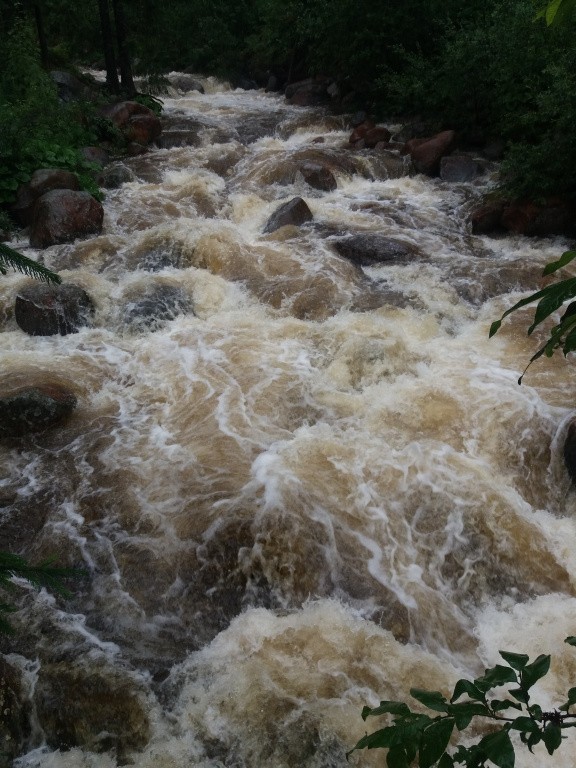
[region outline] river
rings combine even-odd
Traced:
[[[79,404],[69,423],[19,444],[2,446],[2,540],[35,561],[56,554],[61,564],[84,567],[90,576],[73,584],[70,600],[23,589],[13,621],[18,634],[1,642],[10,663],[23,671],[28,701],[26,738],[16,768],[109,768],[126,764],[149,768],[345,768],[345,753],[367,729],[359,715],[363,705],[406,696],[410,686],[443,690],[499,661],[498,649],[553,655],[552,671],[538,689],[543,706],[558,706],[576,680],[576,653],[562,641],[576,630],[576,503],[561,453],[576,394],[572,365],[561,357],[535,363],[520,386],[516,382],[538,342],[525,334],[531,311],[517,312],[490,341],[488,325],[525,292],[539,288],[542,267],[569,245],[561,239],[472,237],[466,221],[471,207],[494,181],[492,165],[474,182],[456,185],[414,174],[396,155],[346,147],[350,130],[342,119],[315,109],[289,106],[274,93],[236,91],[208,78],[205,95],[195,92],[164,99],[167,133],[187,135],[188,145],[159,149],[126,161],[134,180],[106,193],[104,231],[99,237],[42,251],[44,263],[87,291],[97,305],[93,326],[63,337],[29,337],[17,328],[10,309],[24,277],[15,273],[0,280],[2,381],[60,382],[75,391]],[[384,234],[411,248],[412,258],[360,269],[336,253],[335,240],[357,232]],[[265,223],[278,205],[303,196],[313,213],[313,222],[263,235]],[[324,193],[307,185],[298,169],[306,162],[326,164],[335,174],[338,188]],[[518,753],[518,768],[546,763],[544,749]],[[352,766],[381,766],[385,756],[377,751],[352,756]],[[573,765],[568,745],[552,758],[555,768]]]

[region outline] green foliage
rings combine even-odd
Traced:
[[[535,311],[533,321],[527,332],[529,336],[544,321],[553,315],[567,301],[576,297],[576,277],[571,277],[556,282],[535,293],[521,300],[504,312],[500,319],[492,323],[489,334],[490,338],[499,330],[504,319],[513,312],[534,302],[538,302]],[[576,349],[576,301],[572,301],[568,306],[558,321],[550,330],[546,341],[531,358],[527,367],[518,382],[520,384],[530,364],[542,356],[551,357],[559,348],[565,356]],[[557,262],[550,263],[544,268],[543,276],[553,274],[573,261],[576,257],[576,251],[566,251]]]
[[[22,578],[37,588],[45,587],[65,597],[69,597],[70,593],[63,581],[69,578],[76,578],[83,573],[77,569],[53,567],[54,557],[46,560],[37,565],[30,565],[27,560],[20,556],[6,552],[0,552],[0,587],[6,590],[13,590],[14,586],[11,580],[15,577]],[[0,607],[0,633],[10,633],[14,630],[4,614],[15,611],[14,605],[4,602]]]
[[[528,655],[502,651],[500,655],[505,663],[486,669],[483,675],[472,681],[464,679],[458,681],[449,700],[440,692],[412,688],[410,694],[420,705],[438,714],[434,716],[413,710],[403,701],[382,701],[376,708],[364,707],[361,718],[386,715],[392,715],[392,723],[363,737],[348,754],[361,749],[388,749],[386,760],[388,768],[408,768],[413,765],[423,768],[452,768],[459,764],[469,768],[483,768],[489,764],[502,768],[515,768],[515,748],[512,736],[517,733],[521,743],[532,752],[534,747],[542,742],[551,756],[562,744],[562,730],[576,726],[576,714],[569,711],[576,702],[576,687],[568,691],[566,702],[553,711],[544,712],[538,704],[531,701],[531,688],[550,671],[550,655],[540,655],[531,663]],[[476,718],[485,718],[490,724],[491,730],[470,746],[459,745],[454,749],[450,746],[454,733],[465,731]],[[576,646],[576,637],[568,637],[565,642]]]
[[[61,283],[61,277],[44,266],[2,243],[0,243],[0,273],[6,274],[8,267],[27,275],[49,283],[53,283],[57,284]]]

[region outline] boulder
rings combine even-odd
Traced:
[[[148,145],[160,136],[162,132],[162,125],[160,120],[154,113],[148,114],[138,114],[131,117],[123,128],[123,132],[127,140],[131,142],[135,142],[143,146]]]
[[[193,307],[191,299],[181,287],[167,283],[159,282],[148,286],[141,292],[137,291],[127,297],[129,301],[124,308],[123,315],[124,323],[132,330],[156,330],[162,327],[167,322],[182,314],[188,314],[193,312]]]
[[[377,144],[382,142],[386,143],[390,141],[391,135],[390,131],[383,126],[376,126],[367,130],[364,136],[365,146],[368,148],[375,148]]]
[[[368,266],[386,262],[402,260],[414,257],[418,253],[417,249],[413,246],[378,233],[358,233],[333,241],[334,246],[339,255],[360,266]]]
[[[133,171],[121,162],[117,162],[106,167],[97,175],[97,183],[102,187],[109,189],[117,189],[127,182],[134,181],[136,177]]]
[[[11,213],[20,224],[27,226],[32,222],[34,206],[38,198],[47,192],[57,189],[64,189],[76,191],[80,191],[80,185],[77,176],[69,171],[60,169],[47,168],[36,170],[27,183],[22,184],[18,187],[16,200],[11,209]]]
[[[108,152],[101,147],[95,146],[89,146],[81,148],[80,153],[86,161],[102,168],[110,162],[110,156]]]
[[[502,223],[506,230],[522,235],[543,237],[550,236],[559,236],[574,237],[576,233],[576,204],[557,199],[550,199],[541,204],[530,201],[515,201],[507,205],[502,215]]]
[[[162,124],[157,115],[149,108],[137,102],[131,101],[124,101],[112,105],[108,105],[101,110],[101,114],[112,122],[126,136],[127,140],[145,146],[159,137],[162,131]]]
[[[355,126],[349,138],[349,145],[356,146],[358,142],[364,139],[368,131],[374,129],[376,124],[371,120],[368,119],[363,122]]]
[[[279,207],[271,216],[268,220],[263,231],[266,233],[270,233],[285,225],[294,225],[298,226],[314,218],[306,202],[301,197],[296,197]]]
[[[337,183],[333,173],[327,167],[314,163],[305,163],[299,169],[304,179],[308,185],[316,189],[324,191],[334,191],[337,187]]]
[[[62,386],[52,384],[23,387],[4,395],[0,395],[0,438],[15,438],[44,431],[61,423],[69,416],[76,407],[77,399],[73,392]]]
[[[15,319],[19,327],[31,336],[64,335],[77,332],[81,327],[90,325],[95,306],[88,294],[80,287],[70,283],[58,285],[50,285],[38,282],[33,282],[22,288],[17,295],[15,305]]]
[[[30,233],[30,246],[37,248],[44,248],[57,243],[70,242],[77,238],[101,232],[104,214],[102,205],[87,192],[74,191],[66,189],[55,189],[44,194],[37,200],[34,206],[33,218]]]
[[[192,75],[184,73],[177,73],[179,74],[169,76],[169,79],[173,87],[184,93],[193,91],[197,91],[202,94],[206,93],[204,87],[201,82],[194,78]]]
[[[301,106],[316,106],[325,103],[331,99],[327,91],[332,81],[325,78],[309,78],[309,79],[288,85],[285,90],[285,96],[289,104]]]
[[[437,134],[433,137],[423,142],[411,149],[410,153],[412,161],[417,172],[432,176],[437,175],[439,171],[441,158],[449,152],[454,142],[455,134],[454,130],[447,130]]]
[[[467,155],[450,155],[441,158],[440,165],[440,178],[445,181],[458,183],[459,182],[467,182],[472,180],[478,176],[479,172],[479,167],[477,162]]]
[[[502,216],[506,206],[506,201],[502,199],[486,199],[470,213],[471,230],[473,234],[482,235],[486,235],[496,233],[503,231]]]
[[[88,101],[93,100],[96,96],[96,88],[91,87],[67,71],[60,71],[56,70],[49,73],[50,77],[57,87],[58,97],[60,101],[67,103],[75,101]]]
[[[122,671],[105,668],[84,668],[78,664],[72,665],[61,662],[43,664],[40,670],[34,694],[39,723],[51,748],[66,750],[76,747],[81,747],[92,752],[114,751],[119,764],[127,762],[127,752],[144,748],[150,737],[150,728],[145,695],[138,684]]]

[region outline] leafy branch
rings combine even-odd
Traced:
[[[27,275],[47,282],[57,284],[61,283],[61,277],[36,261],[29,258],[0,242],[0,273],[6,275],[8,267]]]
[[[555,312],[568,300],[576,297],[576,277],[571,277],[557,282],[521,300],[504,312],[500,320],[493,322],[490,328],[489,337],[493,336],[500,328],[503,320],[513,312],[538,300],[533,321],[527,332],[530,336],[538,326]],[[569,352],[576,350],[576,301],[570,303],[558,323],[551,328],[548,339],[530,359],[528,365],[518,380],[520,385],[528,368],[532,363],[543,355],[550,358],[557,349],[561,349],[565,357]],[[544,268],[543,276],[550,275],[567,265],[576,258],[576,251],[566,251],[558,261],[550,263]]]
[[[521,741],[532,753],[533,747],[542,742],[551,756],[562,743],[564,729],[576,726],[576,713],[569,712],[571,706],[576,704],[576,687],[569,689],[566,703],[552,711],[543,711],[539,705],[531,702],[529,689],[549,672],[550,655],[541,655],[531,662],[528,655],[499,651],[506,665],[499,664],[484,671],[484,675],[472,681],[461,679],[456,684],[450,700],[446,699],[442,693],[414,688],[410,691],[411,696],[428,709],[441,714],[434,717],[411,710],[404,701],[381,701],[377,708],[363,707],[362,719],[389,714],[393,716],[393,723],[361,738],[347,756],[360,749],[384,748],[388,750],[386,760],[388,768],[409,768],[413,765],[423,768],[453,768],[458,764],[471,768],[484,768],[488,761],[501,768],[514,768],[516,755],[510,733],[517,731]],[[497,727],[470,747],[458,745],[451,755],[448,751],[454,730],[464,731],[476,717],[485,718]],[[505,694],[492,695],[492,690],[507,686]],[[576,647],[576,637],[569,637],[564,641]],[[458,702],[465,695],[467,699]]]

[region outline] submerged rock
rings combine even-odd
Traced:
[[[314,218],[306,202],[301,197],[296,197],[279,207],[268,220],[264,229],[264,233],[270,233],[285,225],[300,225]]]
[[[63,421],[70,415],[77,405],[77,399],[74,393],[62,386],[52,384],[24,387],[0,397],[0,438],[13,438],[43,431],[55,426]]]
[[[576,484],[576,419],[573,419],[569,425],[564,444],[563,454],[566,467],[572,483]]]
[[[334,175],[329,168],[315,163],[305,163],[300,167],[300,171],[304,179],[309,186],[322,191],[334,191],[337,187],[337,183]]]
[[[151,286],[146,287],[141,293],[137,293],[130,297],[130,301],[126,304],[123,314],[124,323],[132,330],[156,330],[161,327],[167,322],[174,319],[179,315],[193,313],[193,307],[191,299],[181,287],[165,283],[156,283]]]
[[[30,733],[29,706],[25,700],[22,682],[22,675],[19,669],[9,664],[6,659],[0,656],[0,704],[2,715],[0,719],[0,738],[2,746],[0,753],[0,768],[11,768],[14,758],[20,754],[26,740]]]
[[[28,285],[20,290],[16,298],[15,309],[15,318],[19,327],[31,336],[65,335],[77,332],[79,328],[90,324],[91,318],[94,311],[94,305],[91,299],[84,289],[74,284],[50,285],[36,282]]]
[[[401,241],[390,238],[379,233],[360,233],[336,240],[332,243],[339,255],[361,266],[368,266],[384,262],[395,261],[419,254],[415,247]]]

